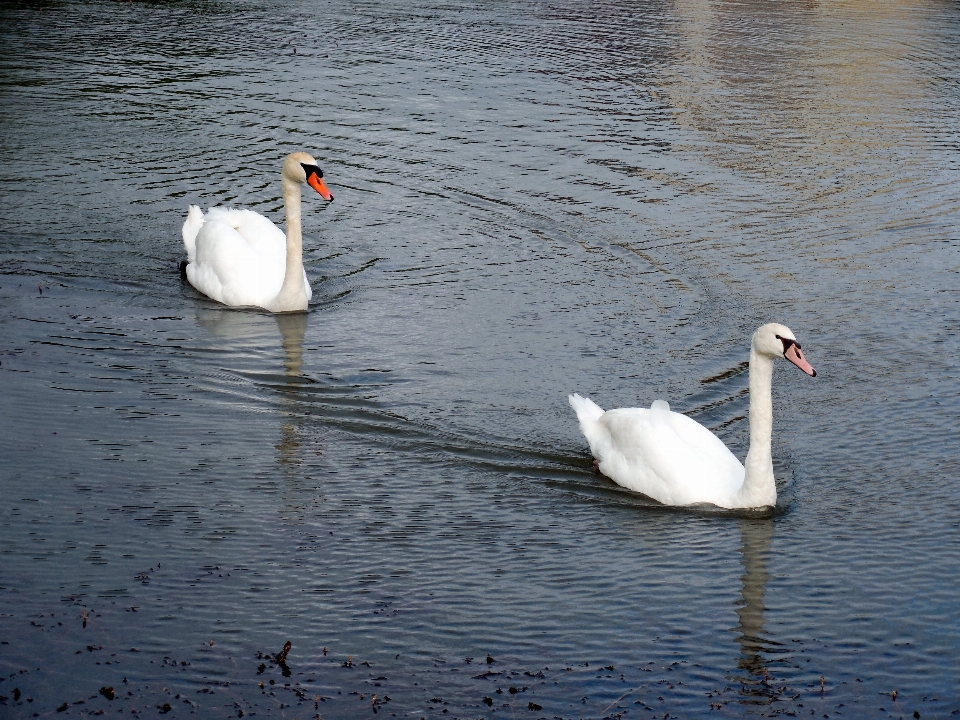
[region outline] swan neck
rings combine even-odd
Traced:
[[[776,502],[776,491],[772,459],[772,428],[773,424],[772,391],[773,359],[766,355],[758,353],[755,348],[751,347],[749,370],[749,382],[750,404],[749,413],[750,435],[750,445],[746,460],[744,481],[740,491],[742,507],[756,507],[773,506]]]
[[[301,184],[283,176],[282,184],[286,223],[286,260],[284,280],[279,293],[268,309],[278,312],[303,311],[307,309],[307,299],[303,268],[301,222]]]

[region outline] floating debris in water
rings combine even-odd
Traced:
[[[276,655],[276,660],[277,664],[281,669],[283,677],[291,677],[291,671],[286,662],[286,658],[292,647],[292,643],[287,640],[281,652]]]
[[[584,683],[602,682],[606,684],[617,682],[608,688],[615,690],[618,699],[608,707],[589,714],[613,719],[629,717],[623,707],[627,703],[649,711],[654,711],[644,700],[650,701],[655,695],[663,704],[659,709],[658,718],[667,710],[668,717],[674,717],[675,708],[670,706],[677,699],[667,693],[686,686],[688,678],[682,675],[684,671],[683,663],[657,664],[633,668],[628,664],[615,665],[595,659],[594,663],[582,663],[579,668],[562,665],[549,675],[550,669],[541,662],[536,670],[505,665],[502,657],[498,660],[489,654],[471,658],[459,657],[460,661],[486,665],[479,674],[472,676],[473,688],[463,687],[452,691],[445,701],[438,694],[430,700],[437,712],[448,712],[452,718],[455,704],[475,708],[478,716],[485,712],[491,712],[500,705],[514,713],[527,709],[529,718],[537,718],[544,707],[538,701],[544,685],[578,683],[577,677],[582,677]],[[378,716],[390,698],[380,684],[388,686],[395,693],[404,689],[394,687],[385,674],[364,673],[358,670],[360,666],[371,668],[376,665],[383,667],[396,683],[395,673],[399,671],[402,676],[406,670],[397,670],[397,664],[377,656],[376,661],[357,661],[355,655],[350,655],[344,660],[339,652],[332,653],[328,647],[307,649],[308,663],[306,668],[291,668],[287,666],[292,650],[292,641],[287,641],[279,652],[255,652],[258,662],[245,665],[243,672],[248,676],[254,669],[257,675],[274,674],[274,679],[258,678],[251,683],[246,697],[243,690],[231,704],[230,715],[243,718],[263,713],[264,706],[259,705],[257,698],[267,696],[262,701],[275,711],[280,704],[283,710],[296,708],[298,698],[305,712],[312,698],[314,710],[303,717],[318,718],[320,702],[330,702],[329,712],[338,713],[342,708],[337,704],[350,698],[354,704],[358,698],[364,708],[369,701],[371,714]],[[128,684],[126,676],[121,691],[115,689],[120,680],[119,676],[114,679],[114,686],[104,684],[97,694],[72,701],[63,702],[63,697],[47,699],[46,713],[56,710],[67,715],[83,708],[89,716],[107,713],[95,706],[97,700],[103,709],[109,701],[111,710],[142,717],[145,708],[155,707],[160,715],[179,709],[174,703],[182,702],[190,706],[181,710],[203,716],[223,696],[220,688],[215,686],[228,686],[236,682],[238,678],[216,682],[205,678],[209,686],[198,690],[196,686],[189,688],[192,700],[188,700],[176,691],[186,692],[186,686],[159,682],[150,689],[150,685]],[[789,715],[789,707],[803,709],[803,704],[797,702],[801,696],[794,688],[781,687],[772,670],[761,665],[753,667],[742,681],[742,687],[719,687],[706,695],[702,709],[718,710],[718,716],[730,711],[759,691],[770,701],[789,703],[779,710]],[[64,649],[71,653],[78,652],[77,661],[107,665],[117,662],[151,663],[149,672],[153,672],[153,663],[182,671],[192,664],[186,660],[165,656],[162,661],[155,658],[151,652],[137,656],[135,648],[125,647],[131,654],[111,652],[114,641],[103,640],[103,645],[89,643],[91,637],[82,629],[79,634],[68,622],[62,631],[73,634],[73,640]],[[32,698],[26,698],[19,688],[14,688],[5,682],[8,678],[0,678],[0,683],[7,684],[9,689],[0,696],[0,707],[11,702],[37,702]],[[56,614],[51,614],[54,620],[47,622],[47,614],[32,614],[24,618],[25,623],[31,622],[46,632],[57,629]],[[462,672],[463,668],[443,657],[430,657],[425,663],[446,672]],[[402,702],[417,701],[409,693],[419,697],[421,704],[428,690],[423,682],[406,683],[407,696]],[[508,687],[496,686],[488,682],[496,676],[500,680],[525,680],[530,683],[529,687],[506,683]],[[285,668],[292,673],[287,677],[297,676],[297,681],[275,680],[274,667]],[[425,680],[423,672],[434,673],[438,671],[422,667],[420,673],[406,662],[401,667],[411,670],[414,680]],[[321,694],[325,688],[313,685],[326,671],[330,678],[318,682],[334,684],[328,698]],[[103,620],[96,630],[109,639],[109,623]],[[204,641],[193,646],[195,652],[204,653],[211,641]],[[582,699],[583,705],[590,706],[598,697],[591,692]],[[901,704],[898,690],[880,693]],[[843,682],[837,680],[837,685],[831,689],[831,696],[843,690]],[[118,603],[114,610],[122,616],[129,608]],[[86,610],[87,619],[102,616],[92,610]],[[825,695],[826,679],[824,674],[821,678],[821,692]],[[807,692],[816,693],[816,680],[808,686]],[[26,669],[11,674],[9,678],[30,673]],[[515,696],[526,692],[526,704]],[[253,685],[263,694],[254,698]],[[492,664],[502,666],[494,672]],[[430,688],[434,694],[441,688]],[[662,686],[659,696],[655,689]],[[650,677],[651,671],[660,675]],[[376,689],[376,693],[371,692],[371,685]],[[207,657],[216,658],[212,652]],[[616,667],[625,667],[621,672]],[[609,673],[615,673],[614,680]],[[919,714],[913,720],[919,720]]]

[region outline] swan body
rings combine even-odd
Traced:
[[[812,377],[817,373],[805,359],[793,333],[783,325],[772,323],[760,327],[752,338],[750,360],[750,447],[744,466],[714,434],[691,418],[671,411],[666,401],[656,400],[650,408],[630,408],[605,411],[588,399],[573,393],[569,399],[601,472],[622,486],[648,496],[666,505],[676,506],[710,504],[727,509],[768,507],[776,505],[776,491],[772,460],[772,398],[771,389],[773,360],[783,356]]]
[[[301,184],[308,183],[330,202],[334,198],[322,181],[322,173],[310,155],[299,151],[285,158],[282,175],[282,184],[287,230],[286,234],[267,218],[253,211],[244,209],[212,208],[205,214],[196,206],[190,206],[182,231],[187,258],[181,269],[192,286],[212,299],[230,306],[256,306],[275,312],[306,311],[312,292],[302,262],[301,203]]]

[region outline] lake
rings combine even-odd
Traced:
[[[0,712],[10,718],[105,715],[303,718],[434,718],[949,717],[960,713],[960,71],[960,7],[950,2],[705,2],[701,0],[501,2],[50,2],[6,2],[0,10]],[[774,375],[776,511],[765,514],[668,509],[598,476],[566,396],[576,391],[607,407],[647,406],[660,397],[709,427],[743,460],[749,442],[747,364],[751,332],[770,320],[790,325],[819,374],[814,380],[779,362]],[[305,268],[314,292],[309,314],[277,316],[216,305],[179,279],[180,228],[189,204],[247,206],[282,224],[279,165],[295,149],[316,156],[336,202],[304,195]]]

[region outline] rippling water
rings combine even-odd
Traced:
[[[747,715],[946,717],[960,710],[958,374],[960,9],[945,2],[529,2],[424,4],[339,2],[7,3],[0,8],[0,514],[0,704],[4,716],[108,713],[292,717],[739,717]],[[782,366],[774,376],[779,507],[772,518],[667,511],[596,476],[565,395],[578,390],[608,408],[665,399],[710,427],[743,458],[747,443],[747,341],[757,325],[774,319],[790,325],[820,373],[815,381]],[[315,293],[310,315],[281,317],[220,308],[179,281],[180,227],[187,203],[247,205],[282,223],[278,163],[295,148],[317,156],[337,201],[304,204],[305,262]],[[293,645],[282,667],[274,659],[288,639]]]

